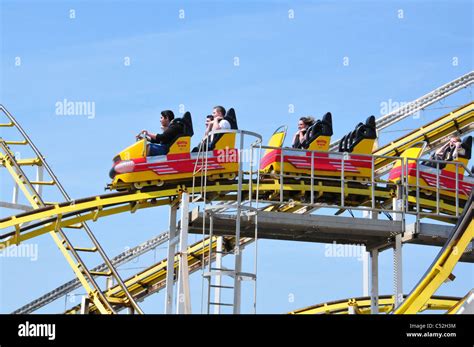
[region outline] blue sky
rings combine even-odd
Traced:
[[[320,118],[327,110],[333,113],[335,139],[340,137],[369,115],[381,116],[381,103],[392,101],[407,102],[473,69],[473,3],[468,1],[291,1],[229,2],[207,1],[10,1],[1,0],[1,51],[0,100],[17,118],[46,157],[70,195],[77,198],[101,194],[108,181],[108,173],[113,155],[134,141],[134,135],[142,129],[159,130],[159,110],[172,109],[178,114],[180,105],[193,114],[196,136],[203,132],[202,121],[216,103],[236,109],[240,127],[260,133],[266,140],[279,125],[286,124],[295,132],[297,118],[308,113]],[[325,301],[362,295],[361,263],[353,258],[329,258],[324,256],[325,245],[274,241],[259,241],[258,312],[279,313]],[[0,269],[0,313],[9,312],[72,278],[72,273],[47,234],[34,240],[39,248],[39,260],[1,258]],[[90,225],[111,257],[167,229],[167,208],[156,209],[106,218]],[[405,246],[404,289],[408,292],[433,260],[439,248]],[[472,99],[471,87],[423,112],[419,119],[409,118],[393,129],[413,129]],[[440,289],[439,294],[462,296],[474,285],[473,265],[459,264],[455,271],[458,279]],[[56,115],[55,103],[63,100],[95,102],[95,117]],[[380,258],[380,293],[392,294],[392,251],[385,251]],[[163,256],[165,250],[161,249],[123,267],[125,276]],[[192,277],[193,311],[200,312],[201,278],[198,273]],[[163,294],[158,294],[146,300],[143,306],[146,312],[163,312]],[[9,200],[11,192],[9,177],[1,169],[0,200]],[[381,144],[404,133],[396,131],[381,133]],[[58,301],[40,312],[60,312],[65,303]],[[2,210],[0,216],[9,215],[11,210]],[[294,10],[294,18],[289,18],[289,10]],[[70,18],[73,9],[76,18]]]

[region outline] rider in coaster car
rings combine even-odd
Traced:
[[[213,108],[212,117],[213,115],[213,120],[209,122],[205,135],[207,136],[211,131],[221,130],[229,130],[231,129],[231,125],[228,120],[224,119],[226,112],[225,108],[221,106],[216,106]],[[210,139],[212,143],[213,138],[213,134]]]
[[[206,118],[205,128],[206,126],[205,134],[199,146],[193,148],[192,152],[198,152],[200,147],[205,149],[203,150],[209,150],[210,148],[206,148],[206,143],[210,147],[214,139],[214,135],[209,135],[212,131],[219,130],[228,130],[232,129],[230,122],[224,118],[226,115],[226,111],[224,107],[218,105],[213,108],[212,115],[208,115]]]
[[[293,138],[292,148],[301,149],[303,148],[303,144],[306,138],[306,133],[308,129],[315,122],[314,118],[310,116],[305,116],[307,117],[302,117],[299,119],[298,126],[298,130],[295,134]]]
[[[465,150],[462,146],[461,140],[459,136],[452,136],[449,141],[430,156],[430,160],[451,161],[457,159],[459,155],[465,155]],[[437,167],[437,163],[432,163],[426,162],[427,166]]]
[[[153,134],[146,130],[142,130],[141,134],[145,134],[149,138],[151,143],[148,145],[147,152],[147,156],[152,156],[165,155],[169,152],[169,147],[176,138],[184,133],[184,125],[182,122],[175,120],[174,113],[170,110],[165,110],[161,112],[161,117],[160,121],[163,132],[162,134]]]

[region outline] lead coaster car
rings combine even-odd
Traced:
[[[111,182],[107,188],[115,190],[141,189],[146,186],[156,186],[160,187],[168,184],[192,182],[193,176],[205,169],[204,166],[207,162],[207,175],[209,180],[227,179],[233,179],[237,176],[239,158],[238,151],[235,147],[235,133],[220,133],[214,135],[212,141],[203,142],[209,146],[198,152],[191,153],[191,137],[194,135],[191,114],[187,111],[182,118],[177,118],[173,121],[181,123],[184,129],[184,133],[173,140],[166,155],[154,156],[147,156],[148,138],[142,138],[119,153],[113,160],[113,165],[110,171]],[[224,119],[228,120],[231,125],[231,129],[237,129],[237,122],[235,112],[231,107]]]

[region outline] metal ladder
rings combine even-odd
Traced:
[[[143,312],[130,293],[120,276],[89,227],[85,222],[68,227],[75,230],[75,234],[82,230],[81,236],[85,236],[92,246],[80,247],[74,246],[60,225],[61,218],[60,215],[56,221],[55,230],[49,233],[66,259],[80,282],[88,294],[88,299],[94,303],[102,314],[116,314],[115,306],[128,306],[131,311],[142,314]],[[55,186],[67,202],[73,202],[62,186],[42,155],[26,133],[12,115],[8,112],[4,106],[0,104],[0,111],[7,119],[6,123],[0,123],[0,128],[15,128],[23,138],[22,140],[7,141],[0,137],[0,165],[5,167],[15,181],[15,189],[20,188],[31,205],[35,210],[52,204],[44,202],[42,195],[42,186]],[[106,297],[96,280],[94,276],[101,276],[115,280],[117,284],[121,286],[125,294],[125,298]],[[81,257],[80,253],[94,254],[99,255],[105,266],[103,270],[99,271],[89,270]],[[9,146],[28,146],[33,152],[36,157],[29,159],[17,159]],[[24,166],[38,166],[37,180],[30,180],[22,168]],[[44,180],[43,169],[49,174],[50,181]]]
[[[222,212],[235,209],[236,226],[235,230],[234,241],[233,245],[225,245],[223,237],[220,236],[216,237],[217,246],[214,252],[210,243],[208,249],[208,258],[213,260],[215,252],[215,262],[209,261],[206,270],[203,265],[203,281],[207,280],[207,305],[206,314],[212,313],[217,314],[222,313],[222,308],[231,308],[233,314],[241,314],[241,289],[242,281],[253,281],[254,285],[254,299],[253,303],[254,313],[256,310],[256,282],[257,278],[256,271],[257,245],[257,223],[255,223],[255,268],[254,273],[242,272],[242,254],[243,248],[241,244],[240,226],[241,218],[245,213],[245,211],[257,210],[256,208],[249,210],[242,199],[244,174],[242,160],[242,155],[244,147],[244,135],[254,136],[258,139],[252,146],[256,143],[261,145],[261,137],[257,134],[235,129],[234,131],[239,139],[239,161],[237,197],[235,203],[229,203],[219,204],[212,206],[207,197],[207,192],[206,188],[208,183],[207,176],[208,151],[204,151],[200,148],[197,161],[200,162],[199,169],[197,163],[193,176],[193,195],[194,193],[196,184],[194,178],[199,174],[200,182],[200,194],[194,198],[193,202],[202,202],[204,206],[203,231],[203,237],[206,237],[206,220],[209,216],[209,236],[211,240],[215,238],[213,231],[213,216],[217,211]],[[224,267],[222,259],[225,255],[226,258],[233,257],[233,267]],[[229,299],[222,301],[222,295],[223,290],[229,295],[225,297],[232,296],[232,302]],[[253,194],[249,194],[249,200],[253,200]],[[252,181],[252,172],[251,172],[249,181]],[[250,162],[250,167],[252,167],[252,156]],[[230,283],[222,281],[230,279]],[[257,182],[260,179],[257,173]]]

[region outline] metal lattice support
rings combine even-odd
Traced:
[[[12,312],[12,314],[26,314],[31,313],[66,295],[72,291],[81,287],[80,281],[76,278],[60,286],[37,299]],[[168,233],[165,232],[145,242],[122,253],[111,259],[111,262],[113,266],[117,267],[126,263],[154,249],[168,240]],[[95,272],[102,272],[106,271],[107,267],[106,263],[103,263],[91,270]]]
[[[57,225],[50,234],[88,294],[89,298],[98,308],[101,313],[107,314],[116,313],[114,306],[121,305],[133,307],[136,313],[143,313],[126,287],[121,278],[87,224],[84,222],[78,227],[92,243],[92,247],[80,247],[74,246],[63,230]],[[56,187],[67,201],[72,201],[45,160],[44,156],[39,151],[26,133],[11,114],[0,104],[0,111],[8,118],[8,123],[1,123],[5,127],[14,127],[24,139],[20,141],[8,141],[0,138],[0,159],[2,164],[8,171],[33,208],[36,209],[46,207],[37,187],[46,185]],[[125,294],[125,299],[109,298],[104,295],[94,276],[112,276],[123,289]],[[96,272],[89,270],[79,254],[83,252],[98,254],[106,265],[107,270]],[[9,147],[11,145],[21,145],[28,146],[37,158],[24,160],[16,160],[15,156]],[[37,173],[37,181],[29,180],[21,166],[32,165],[32,163],[43,167],[52,181],[43,181],[44,174],[42,170]]]

